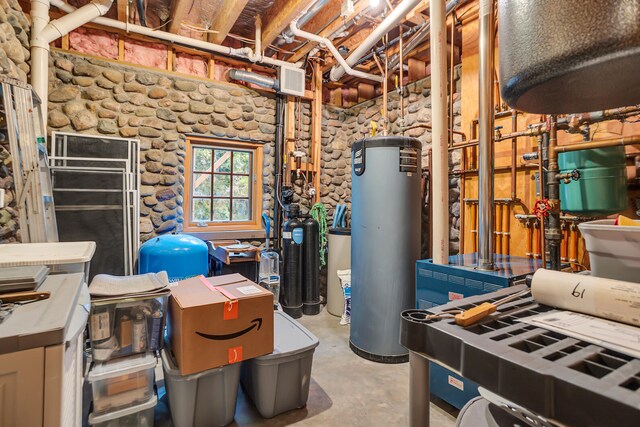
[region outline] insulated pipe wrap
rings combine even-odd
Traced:
[[[609,0],[535,0],[498,0],[498,31],[500,42],[499,56],[501,92],[504,100],[512,108],[531,113],[555,114],[580,112],[604,109],[634,104],[640,102],[640,72],[640,0],[613,1]]]

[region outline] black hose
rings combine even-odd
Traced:
[[[147,26],[146,21],[146,13],[144,4],[144,0],[136,0],[138,13],[139,15],[140,23],[141,25],[146,27]]]

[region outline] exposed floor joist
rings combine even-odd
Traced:
[[[168,31],[172,33],[179,33],[181,28],[181,24],[187,14],[192,2],[188,0],[173,0],[171,7],[171,20],[168,26]]]
[[[219,9],[211,24],[210,30],[217,32],[215,33],[210,33],[208,37],[209,42],[220,44],[224,41],[233,26],[247,4],[249,0],[224,0]]]

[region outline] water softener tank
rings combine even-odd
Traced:
[[[319,278],[320,264],[319,241],[319,223],[314,219],[310,217],[303,221],[302,225],[304,233],[303,252],[303,313],[306,315],[315,315],[320,313],[320,301]]]
[[[202,275],[208,276],[208,248],[205,242],[195,237],[183,234],[167,234],[151,238],[142,245],[139,250],[138,270],[139,274],[154,272],[167,271],[170,281],[176,281],[195,276]]]
[[[283,228],[282,250],[283,254],[282,284],[280,300],[283,310],[289,315],[294,318],[298,318],[302,316],[302,297],[303,267],[302,263],[303,257],[302,246],[304,238],[302,223],[298,218],[299,208],[297,204],[291,204],[287,211],[287,216],[288,220],[284,223]]]
[[[367,359],[379,362],[395,363],[408,361],[408,352],[399,342],[401,311],[415,307],[415,263],[420,258],[421,220],[421,143],[415,138],[388,136],[364,138],[354,143],[352,149],[352,179],[351,306],[350,346],[355,353]]]

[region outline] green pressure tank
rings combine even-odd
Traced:
[[[627,184],[625,158],[625,150],[623,146],[561,153],[558,158],[561,173],[567,173],[577,169],[581,173],[578,181],[572,181],[568,184],[561,183],[560,188],[561,210],[568,213],[595,215],[608,215],[622,211],[627,208]]]

